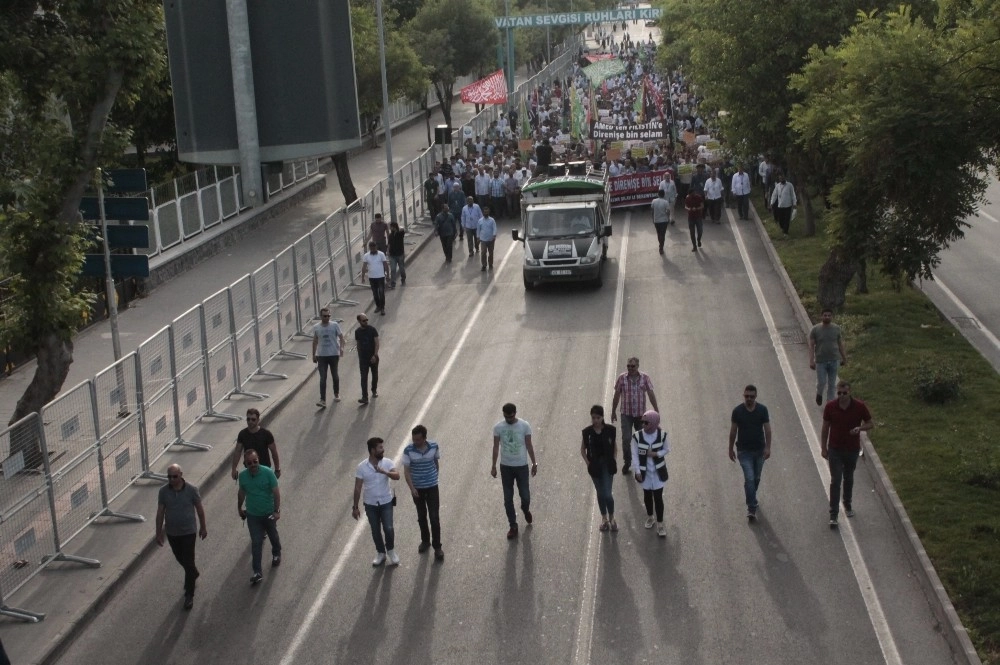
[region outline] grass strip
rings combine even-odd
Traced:
[[[1000,436],[996,433],[1000,417],[1000,376],[985,358],[941,315],[930,300],[917,288],[905,287],[898,291],[872,265],[868,267],[868,293],[860,294],[851,285],[844,309],[834,317],[843,330],[850,363],[839,374],[852,383],[852,392],[871,406],[876,425],[871,438],[918,534],[985,665],[1000,665]],[[792,221],[789,239],[785,239],[758,194],[755,206],[802,302],[815,323],[819,321],[818,274],[829,253],[821,204],[815,237],[804,237],[802,217]],[[960,376],[958,396],[943,404],[927,404],[917,392],[918,376],[928,373]]]

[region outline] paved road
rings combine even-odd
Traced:
[[[247,536],[235,512],[235,486],[223,481],[206,496],[210,537],[198,546],[202,574],[194,611],[182,612],[181,572],[167,550],[158,553],[114,598],[59,662],[76,665],[242,661],[250,663],[751,663],[896,663],[937,665],[954,662],[864,470],[856,486],[857,517],[837,532],[826,527],[825,487],[815,443],[818,419],[801,331],[750,223],[708,225],[704,253],[692,254],[681,226],[671,228],[666,260],[657,255],[647,210],[615,214],[615,234],[604,288],[541,288],[526,294],[521,283],[519,246],[509,241],[509,221],[500,231],[495,275],[484,274],[460,252],[452,265],[443,264],[437,243],[425,247],[408,270],[407,287],[389,293],[389,315],[372,319],[383,339],[381,397],[360,409],[353,350],[342,365],[344,401],[321,412],[315,408],[316,386],[310,381],[267,427],[275,432],[282,454],[284,563],[251,589]],[[662,540],[642,527],[641,495],[634,483],[615,478],[620,534],[598,534],[592,486],[578,457],[579,437],[591,403],[610,403],[610,380],[634,354],[653,378],[673,447],[666,495],[668,536]],[[401,482],[396,521],[400,568],[372,570],[368,527],[350,519],[352,477],[368,436],[382,435],[391,454],[397,455],[417,421],[442,445],[442,513],[446,562],[418,555],[415,516]],[[508,543],[499,482],[489,477],[490,429],[508,400],[533,427],[540,469],[532,484],[535,524]],[[757,384],[775,429],[774,455],[765,467],[760,522],[750,527],[744,519],[741,473],[724,455],[729,413],[749,381]]]
[[[1000,301],[995,286],[1000,280],[1000,259],[996,250],[1000,247],[1000,182],[993,178],[986,194],[987,203],[981,207],[980,214],[967,220],[970,225],[964,238],[942,253],[942,262],[935,274],[935,281],[922,283],[921,287],[937,306],[958,328],[967,339],[1000,371]]]

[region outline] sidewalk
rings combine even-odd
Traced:
[[[66,548],[66,552],[101,560],[101,568],[87,568],[78,564],[54,562],[10,598],[4,598],[5,604],[47,614],[42,622],[31,624],[0,617],[0,636],[14,664],[55,662],[62,648],[108,601],[115,590],[156,546],[152,537],[157,482],[141,482],[129,489],[113,504],[116,510],[142,514],[148,521],[139,524],[103,518],[76,537]],[[264,264],[344,204],[335,171],[317,177],[328,178],[325,190],[270,220],[223,251],[163,285],[118,314],[123,355],[134,351],[142,342],[202,300]],[[174,457],[183,458],[186,478],[206,491],[223,475],[231,448],[232,422],[222,426],[210,419],[192,426],[184,439],[213,444],[211,452],[180,450]],[[273,414],[313,372],[313,364],[294,359],[276,360],[267,369],[288,374],[288,379],[254,380],[251,389],[269,393],[265,400],[238,400],[222,405],[225,411],[240,415],[248,405]],[[106,320],[86,329],[74,338],[74,360],[63,388],[65,392],[114,363],[109,324]],[[350,171],[358,196],[362,196],[387,175],[383,138],[378,146],[349,158]],[[426,124],[421,120],[392,133],[392,151],[395,170],[403,166],[428,148]],[[36,369],[33,361],[18,368],[10,377],[0,381],[0,412],[5,424]],[[474,113],[474,107],[456,100],[452,108],[452,125],[456,129],[467,123]],[[294,350],[308,352],[309,340],[293,341]],[[432,126],[445,122],[439,109],[431,117]],[[370,303],[370,293],[357,291],[363,307]]]

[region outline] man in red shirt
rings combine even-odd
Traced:
[[[685,207],[688,213],[688,221],[690,237],[692,242],[692,252],[696,252],[701,245],[703,229],[704,201],[703,191],[699,185],[692,184],[691,191],[686,196],[684,201]]]
[[[841,493],[841,483],[843,487],[843,502],[847,517],[853,517],[852,496],[854,473],[861,448],[860,433],[873,428],[872,415],[863,401],[851,397],[849,383],[842,380],[837,382],[837,399],[829,401],[824,407],[821,437],[821,456],[828,461],[831,478],[829,506],[830,514],[829,527],[837,528]]]

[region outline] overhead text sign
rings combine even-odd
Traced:
[[[655,20],[661,18],[662,10],[658,8],[638,8],[602,11],[576,12],[553,14],[514,16],[494,17],[496,28],[533,27],[559,26],[596,23],[619,22],[631,20]]]

